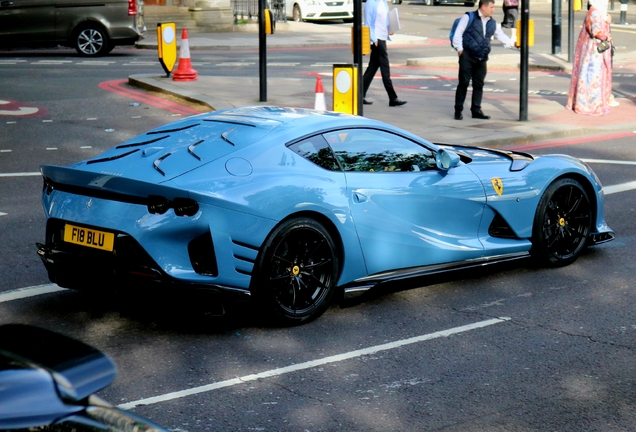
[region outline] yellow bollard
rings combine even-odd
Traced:
[[[177,55],[176,27],[175,23],[157,23],[158,49],[158,57],[161,65],[169,78],[176,62]]]
[[[573,10],[576,11],[581,11],[582,9],[582,1],[580,0],[570,0],[573,1]]]
[[[534,46],[534,20],[528,20],[528,47]],[[521,46],[521,20],[517,20],[516,23],[517,37],[515,43],[516,48]]]

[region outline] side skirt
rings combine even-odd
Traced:
[[[519,252],[515,253],[485,257],[465,261],[410,268],[380,273],[355,280],[340,287],[344,289],[344,300],[349,300],[360,296],[375,286],[381,283],[431,275],[484,266],[527,258],[531,256],[529,252]]]

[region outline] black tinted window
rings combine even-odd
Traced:
[[[338,160],[345,171],[373,172],[414,172],[427,170],[435,167],[435,157],[433,152],[417,143],[397,135],[383,131],[368,129],[352,129],[323,134],[333,150]]]
[[[341,170],[331,150],[322,135],[317,135],[296,143],[289,146],[289,148],[304,158],[327,170],[336,171]]]

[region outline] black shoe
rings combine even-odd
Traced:
[[[481,110],[479,111],[472,112],[472,118],[483,119],[490,119],[491,117],[487,115],[485,115]]]
[[[457,120],[461,120],[463,119],[463,115],[462,112],[458,111],[456,111],[454,115],[454,119]]]
[[[407,102],[408,101],[404,101],[397,99],[393,100],[390,100],[389,102],[389,106],[393,107],[397,106],[401,106],[406,104]]]
[[[363,104],[366,105],[372,105],[373,103],[373,101],[367,100],[365,97],[363,100]]]

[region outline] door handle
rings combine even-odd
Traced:
[[[356,203],[360,203],[364,202],[368,200],[367,196],[358,192],[353,192],[353,201]]]

